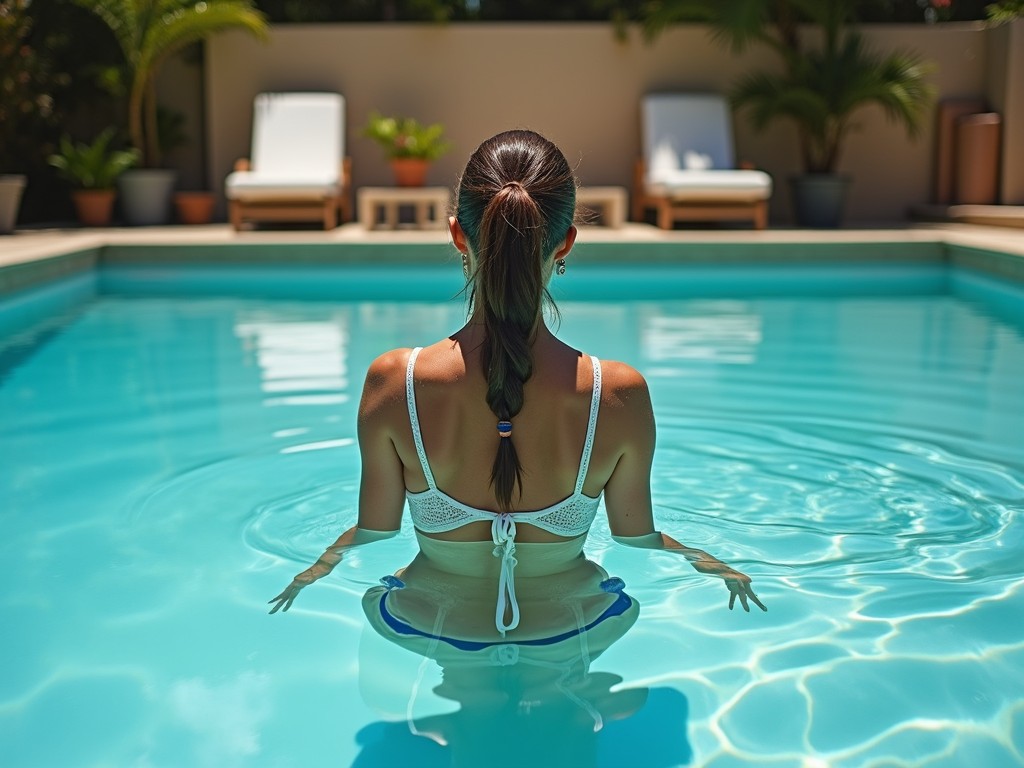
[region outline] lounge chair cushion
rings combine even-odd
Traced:
[[[765,172],[753,170],[685,170],[663,171],[657,174],[648,174],[648,194],[664,195],[677,200],[735,200],[739,199],[752,200],[765,200],[770,198],[772,190],[772,180]]]
[[[315,177],[311,174],[300,177],[249,171],[235,171],[226,178],[226,194],[229,199],[264,199],[296,197],[328,197],[340,194],[341,185],[338,173],[321,172]]]

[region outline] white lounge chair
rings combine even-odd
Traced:
[[[255,97],[252,137],[252,160],[240,160],[226,180],[226,195],[229,201],[230,221],[237,231],[246,220],[302,221],[322,219],[326,230],[337,226],[339,209],[343,219],[351,219],[349,183],[350,165],[344,154],[345,104],[343,96],[336,93],[263,93]]]
[[[633,218],[641,221],[647,208],[656,208],[658,227],[670,229],[675,221],[752,220],[756,229],[763,229],[767,224],[768,201],[772,191],[772,178],[762,171],[735,169],[730,114],[725,98],[714,94],[652,94],[644,97],[642,105],[642,127],[643,159],[638,162],[636,171]]]

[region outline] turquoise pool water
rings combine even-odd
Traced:
[[[355,553],[284,615],[267,616],[265,603],[354,519],[359,466],[354,431],[359,388],[368,362],[383,349],[429,342],[457,327],[464,315],[448,271],[311,274],[306,285],[275,271],[234,274],[198,269],[107,269],[8,303],[0,315],[0,520],[0,764],[7,766],[445,766],[450,765],[619,766],[1015,766],[1024,764],[1024,525],[1024,294],[972,274],[922,267],[871,270],[777,269],[770,275],[747,270],[578,270],[580,288],[564,282],[560,336],[604,358],[627,360],[648,376],[660,427],[653,481],[661,529],[750,573],[769,613],[728,612],[725,591],[671,556],[615,547],[600,514],[586,551],[640,603],[639,619],[594,659],[553,683],[528,659],[446,671],[368,630],[360,605],[363,593],[415,554],[411,532]],[[249,297],[216,295],[231,285],[247,284]]]

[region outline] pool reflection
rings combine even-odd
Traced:
[[[405,569],[365,592],[363,606],[369,625],[360,644],[359,675],[361,696],[383,719],[365,726],[357,734],[356,768],[382,768],[396,765],[439,766],[508,766],[551,765],[603,768],[637,763],[654,768],[688,764],[692,753],[687,739],[688,704],[684,695],[672,688],[621,687],[624,678],[612,672],[592,670],[592,663],[635,624],[640,605],[597,564],[581,556],[564,573],[517,580],[517,595],[523,619],[519,628],[502,638],[494,627],[493,604],[496,585],[489,580],[442,572],[420,553]]]

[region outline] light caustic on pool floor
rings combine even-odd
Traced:
[[[1024,763],[1024,639],[1021,585],[1024,430],[1022,331],[948,297],[916,297],[906,303],[890,299],[572,304],[563,307],[563,336],[584,349],[631,362],[647,375],[660,425],[653,489],[660,528],[749,572],[769,613],[728,612],[726,590],[670,555],[615,547],[600,516],[586,549],[642,604],[639,621],[592,666],[623,680],[614,690],[649,689],[651,705],[629,720],[637,734],[681,733],[673,759],[701,766],[1012,766]],[[354,431],[358,384],[371,358],[385,348],[422,343],[447,332],[460,311],[413,305],[355,305],[118,299],[99,303],[6,373],[1,391],[5,491],[15,500],[4,545],[7,614],[19,631],[2,642],[22,662],[0,681],[0,717],[19,728],[0,730],[0,741],[27,764],[147,764],[293,765],[329,754],[354,761],[369,734],[393,734],[358,691],[408,682],[403,665],[361,682],[356,658],[364,623],[358,599],[379,577],[408,563],[416,549],[410,534],[365,550],[303,596],[289,615],[266,617],[266,601],[354,520],[358,462]],[[102,701],[123,723],[115,729],[73,712],[61,718],[77,750],[73,756],[48,741],[57,701]],[[444,705],[423,685],[418,713]],[[298,711],[324,727],[304,730]]]

